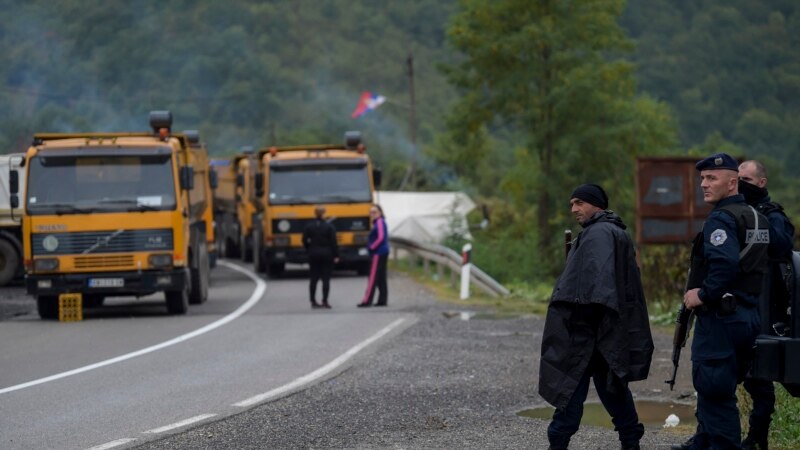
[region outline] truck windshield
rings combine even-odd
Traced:
[[[51,155],[44,156],[40,154],[30,160],[27,196],[27,210],[32,215],[164,210],[174,210],[176,206],[175,189],[170,154],[80,155]]]
[[[372,198],[366,164],[352,165],[332,164],[330,165],[298,166],[274,166],[270,167],[268,202],[275,205],[284,204],[348,203],[370,202]]]

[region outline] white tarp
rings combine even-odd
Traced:
[[[439,243],[454,231],[470,238],[466,216],[475,206],[474,202],[465,194],[461,192],[419,192],[377,191],[376,196],[377,203],[383,208],[390,236],[402,237],[420,242],[433,243]]]

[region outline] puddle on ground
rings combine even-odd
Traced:
[[[647,428],[661,428],[670,414],[675,414],[680,420],[680,425],[696,426],[695,409],[694,405],[689,405],[651,401],[636,401],[635,403],[640,422]],[[614,429],[610,417],[601,403],[585,403],[581,425],[601,426]],[[552,418],[554,408],[550,407],[529,409],[518,412],[517,415],[530,418],[544,419],[548,420]]]

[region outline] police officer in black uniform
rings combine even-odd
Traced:
[[[724,153],[718,153],[698,162],[695,167],[700,173],[704,202],[715,205],[694,242],[692,268],[689,288],[684,296],[684,304],[696,314],[695,332],[692,344],[692,378],[698,396],[697,407],[698,428],[694,437],[687,443],[672,448],[713,449],[741,449],[741,432],[739,412],[736,402],[736,387],[744,378],[752,358],[752,348],[759,330],[758,298],[767,269],[767,248],[769,241],[769,232],[766,218],[744,202],[744,196],[738,193],[738,165],[735,159]],[[702,280],[699,286],[692,286],[692,279]]]
[[[783,275],[791,258],[795,230],[791,222],[785,214],[781,205],[771,201],[767,188],[767,175],[765,167],[758,161],[750,160],[742,163],[739,167],[739,192],[744,195],[746,202],[755,208],[769,220],[770,242],[768,248],[771,284],[769,301],[774,305],[770,307],[774,312],[775,317],[765,325],[770,328],[784,317],[788,307],[789,295]],[[746,378],[743,385],[752,398],[752,409],[749,419],[749,427],[747,435],[742,444],[744,450],[767,450],[769,427],[775,404],[775,394],[773,382],[765,380]],[[770,319],[769,317],[761,317],[762,322]],[[784,330],[775,330],[775,333],[780,333]]]
[[[338,248],[335,227],[323,218],[326,211],[323,206],[315,206],[315,220],[307,224],[303,232],[302,241],[308,255],[310,278],[309,288],[311,307],[331,309],[328,299],[330,287],[330,280],[334,263],[338,262]],[[317,282],[322,279],[322,304],[317,303],[315,298]]]

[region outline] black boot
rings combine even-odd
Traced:
[[[742,442],[742,446],[743,450],[768,450],[768,441],[766,433],[754,433],[750,432],[747,436]]]

